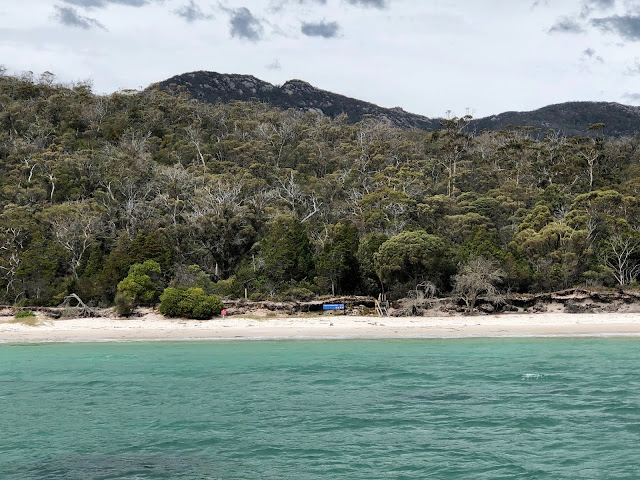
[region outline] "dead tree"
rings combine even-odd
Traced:
[[[83,318],[88,317],[94,317],[98,316],[97,312],[93,309],[89,307],[83,302],[79,296],[74,293],[65,297],[63,301],[59,306],[60,308],[64,308],[65,317],[79,317]],[[71,305],[74,300],[77,305]]]

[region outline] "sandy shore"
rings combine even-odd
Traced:
[[[109,341],[179,340],[278,339],[365,338],[406,338],[548,336],[580,336],[617,335],[640,336],[640,314],[628,313],[584,314],[550,313],[465,316],[379,318],[332,315],[309,317],[248,318],[238,317],[220,318],[209,321],[166,319],[151,311],[141,317],[129,319],[94,318],[57,320],[39,319],[39,325],[33,326],[10,322],[12,317],[0,317],[0,343],[80,342]]]

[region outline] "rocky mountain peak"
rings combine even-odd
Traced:
[[[354,123],[371,116],[387,120],[393,125],[400,128],[434,129],[431,120],[423,116],[409,113],[399,108],[389,109],[370,103],[316,88],[308,82],[298,79],[289,80],[279,87],[263,81],[250,75],[222,74],[215,72],[198,71],[178,75],[151,85],[148,89],[157,88],[166,89],[182,87],[194,98],[208,103],[225,103],[236,100],[264,102],[282,109],[293,109],[303,111],[319,111],[330,117],[346,114],[350,122]]]
[[[305,81],[297,79],[289,80],[281,86],[275,86],[251,75],[231,74],[203,71],[197,71],[178,75],[151,85],[148,89],[158,88],[167,89],[182,87],[194,98],[208,103],[227,103],[234,100],[263,102],[284,110],[291,109],[305,112],[316,111],[333,118],[345,114],[350,122],[355,123],[367,117],[381,118],[397,128],[432,130],[441,128],[441,119],[427,117],[406,112],[402,107],[384,108],[374,104],[317,88]],[[543,137],[550,129],[569,136],[587,134],[589,126],[596,123],[605,123],[605,128],[602,133],[608,137],[635,135],[640,131],[640,107],[630,106],[612,102],[566,102],[526,112],[512,111],[472,120],[467,131],[479,133],[485,130],[492,131],[520,126],[532,127]]]

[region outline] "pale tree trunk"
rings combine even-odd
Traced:
[[[617,234],[608,239],[607,245],[611,250],[605,256],[604,260],[606,265],[612,269],[615,278],[620,286],[629,285],[637,276],[640,271],[640,264],[633,261],[632,256],[637,252],[640,247],[640,240],[631,237]]]

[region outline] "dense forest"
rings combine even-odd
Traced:
[[[198,292],[230,297],[303,299],[325,294],[377,294],[384,289],[394,299],[426,290],[444,295],[473,275],[488,274],[501,291],[532,292],[555,290],[577,285],[616,287],[635,284],[640,262],[640,136],[608,140],[605,125],[594,124],[580,136],[571,137],[523,126],[471,135],[467,129],[470,117],[445,119],[438,131],[400,130],[372,117],[351,125],[344,116],[332,119],[317,112],[284,111],[256,102],[207,104],[192,100],[184,93],[154,90],[118,92],[107,96],[93,95],[89,84],[57,85],[49,73],[37,77],[0,75],[0,302],[24,305],[56,305],[73,292],[90,305],[112,306],[120,289],[132,304],[155,303],[165,288],[199,287]]]

